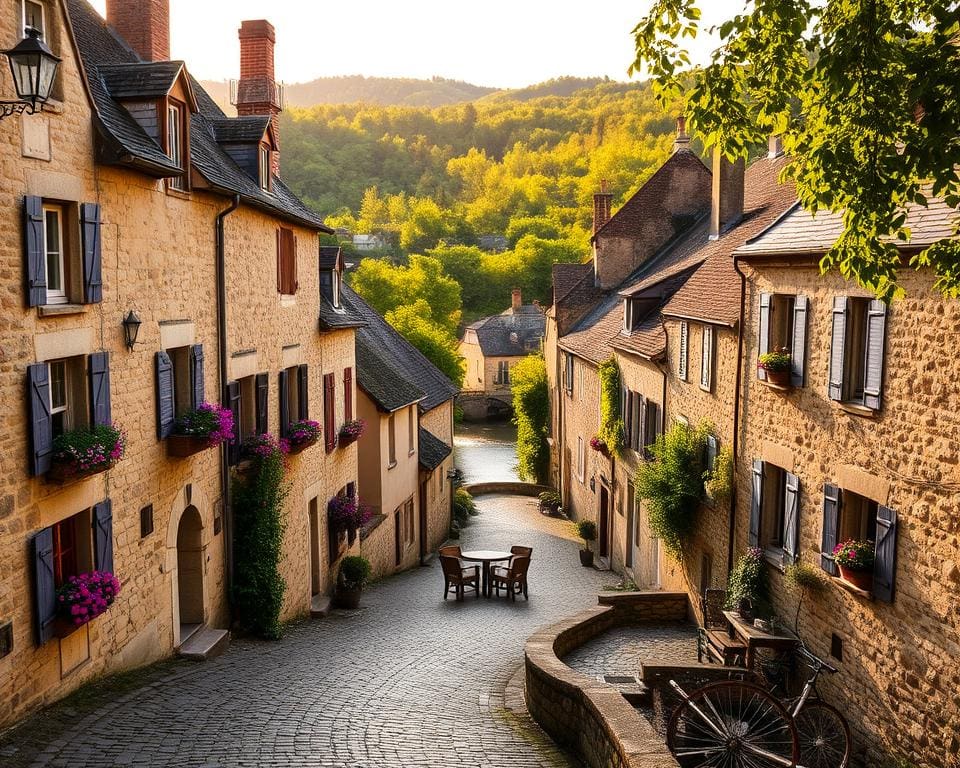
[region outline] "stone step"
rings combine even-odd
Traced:
[[[633,706],[649,703],[651,696],[651,692],[649,688],[639,680],[637,676],[633,675],[607,675],[597,675],[598,680],[617,689],[620,694]]]
[[[225,651],[230,642],[230,632],[227,630],[211,628],[203,628],[192,634],[178,649],[178,655],[191,660],[202,661],[216,657]]]
[[[328,615],[331,607],[331,599],[328,595],[319,594],[312,597],[310,613],[311,618],[322,618]]]

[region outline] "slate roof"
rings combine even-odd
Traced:
[[[270,117],[265,115],[251,115],[236,117],[214,118],[209,120],[214,132],[215,139],[219,143],[260,143],[271,122]]]
[[[169,93],[185,66],[183,61],[167,61],[169,62],[129,63],[99,66],[98,72],[113,99],[151,99],[162,98]]]
[[[336,330],[362,327],[367,323],[361,314],[353,307],[341,299],[341,304],[340,308],[335,308],[324,292],[320,291],[320,314],[319,325],[321,330]]]
[[[790,210],[764,230],[735,250],[737,256],[766,255],[787,255],[822,254],[829,250],[842,232],[842,214],[821,211],[814,215],[795,205]],[[956,235],[955,227],[960,219],[960,212],[939,198],[929,198],[927,207],[915,204],[908,205],[906,209],[907,215],[904,226],[910,230],[910,237],[906,243],[896,242],[903,249],[927,247],[933,243]]]
[[[452,452],[452,448],[430,432],[424,428],[420,426],[419,431],[419,462],[421,466],[430,471],[435,470]]]
[[[555,304],[563,299],[588,276],[592,279],[594,269],[591,263],[582,264],[553,264],[553,300]]]
[[[356,340],[356,360],[358,385],[366,392],[383,411],[392,412],[421,401],[425,395],[423,391],[403,377],[369,339],[365,339],[358,333]]]
[[[488,357],[500,357],[523,356],[539,348],[540,342],[545,334],[546,322],[545,316],[535,305],[524,305],[524,311],[514,314],[510,309],[505,313],[481,319],[466,327],[475,332],[482,354]]]
[[[342,248],[339,246],[322,245],[319,249],[319,268],[322,270],[331,270],[336,269],[338,260],[342,255]]]
[[[365,375],[358,365],[358,382],[368,393],[372,390],[380,391],[383,386],[400,387],[390,373],[396,373],[409,384],[414,385],[423,395],[420,405],[421,412],[428,411],[456,397],[457,390],[453,383],[420,352],[389,325],[383,317],[367,304],[348,285],[342,285],[341,302],[347,310],[365,324],[356,331],[358,358],[361,343],[372,356],[381,361],[382,365],[367,367]],[[382,384],[376,382],[381,376],[385,380]]]
[[[106,81],[111,81],[126,94],[140,78],[155,92],[169,75],[172,66],[182,66],[181,62],[143,62],[113,31],[86,0],[66,0],[69,18],[84,74],[88,83],[95,114],[94,121],[104,146],[98,150],[100,161],[129,165],[152,175],[162,177],[175,175],[180,169],[167,157],[158,143],[148,136],[110,92]],[[272,193],[265,191],[232,160],[215,140],[216,125],[229,119],[191,76],[189,82],[197,101],[199,112],[191,115],[191,163],[215,191],[230,196],[238,194],[245,203],[312,229],[332,233],[319,216],[311,210],[278,179],[274,177]],[[136,65],[130,72],[139,74],[135,78],[119,76],[130,65]]]

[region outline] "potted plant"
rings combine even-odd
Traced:
[[[582,520],[575,524],[578,536],[584,541],[585,547],[579,553],[582,567],[589,567],[593,565],[594,555],[589,543],[597,539],[597,528],[595,523],[591,520]]]
[[[342,448],[356,441],[362,436],[365,429],[365,422],[361,419],[355,419],[344,423],[341,427],[338,434],[338,443]]]
[[[58,636],[63,637],[73,632],[103,613],[112,605],[120,591],[121,587],[119,580],[111,573],[107,572],[94,571],[69,577],[57,593],[57,619],[55,631]]]
[[[88,477],[112,468],[124,455],[126,438],[125,433],[118,427],[111,424],[69,431],[55,438],[53,445],[52,465],[46,476],[49,481],[62,482]]]
[[[873,584],[873,572],[875,556],[875,549],[870,541],[846,540],[837,545],[833,551],[834,561],[839,569],[842,579],[862,590],[871,591]]]
[[[589,443],[591,448],[605,456],[609,457],[610,454],[609,447],[605,441],[598,436],[595,436],[590,439]]]
[[[234,438],[234,425],[232,411],[217,404],[203,403],[195,409],[184,414],[176,421],[173,432],[167,440],[167,452],[169,456],[186,457],[219,445]]]
[[[552,516],[558,515],[562,505],[562,499],[560,493],[555,490],[550,490],[539,493],[539,509],[541,513],[548,514]]]
[[[353,609],[358,608],[362,591],[370,576],[371,570],[370,562],[364,556],[348,556],[343,559],[339,568],[335,598],[338,606],[342,608]]]
[[[787,387],[791,386],[791,355],[787,348],[781,347],[761,355],[758,360],[758,367],[766,372],[768,382],[773,385]]]
[[[286,439],[289,445],[289,453],[294,454],[298,453],[315,444],[318,442],[322,431],[319,422],[307,419],[295,422],[288,427]]]

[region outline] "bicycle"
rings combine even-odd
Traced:
[[[683,700],[670,717],[667,732],[667,744],[682,768],[827,768],[848,768],[851,749],[851,736],[846,720],[838,710],[820,698],[816,685],[821,672],[837,673],[836,669],[801,646],[796,652],[813,670],[799,697],[779,699],[769,690],[753,682],[729,680],[710,683],[688,694],[672,679],[670,684]]]

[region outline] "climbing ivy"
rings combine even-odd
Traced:
[[[257,448],[250,452],[250,470],[236,476],[233,483],[234,548],[235,572],[232,594],[237,619],[245,629],[265,639],[278,639],[281,634],[280,617],[286,585],[279,570],[284,529],[282,510],[290,488],[285,479],[285,457],[278,442],[267,434],[258,438]]]
[[[703,493],[703,463],[705,442],[709,428],[706,424],[694,429],[676,423],[670,430],[659,436],[650,448],[654,461],[640,463],[634,478],[637,500],[645,502],[651,532],[662,541],[667,552],[680,563],[683,559],[683,548],[695,526],[697,513]]]
[[[623,446],[625,429],[620,410],[621,384],[620,371],[613,357],[600,364],[598,371],[600,383],[600,401],[601,415],[598,436],[606,445],[612,455],[618,455]]]
[[[517,427],[517,443],[518,473],[522,480],[544,483],[547,478],[549,466],[549,449],[546,441],[550,414],[549,403],[549,393],[545,362],[542,355],[532,355],[522,359],[511,371],[511,387],[514,411],[514,422]]]
[[[733,480],[733,452],[728,446],[722,446],[716,456],[713,470],[704,474],[705,489],[709,497],[718,504],[724,504],[730,500]]]

